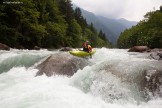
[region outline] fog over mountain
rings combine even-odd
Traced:
[[[147,12],[159,9],[162,3],[162,0],[72,0],[72,3],[78,6],[79,7],[84,9],[90,12],[92,12],[97,15],[103,16],[114,19],[114,18],[117,19],[123,18],[128,20],[131,21],[140,21],[144,19],[144,16]]]
[[[133,21],[128,21],[128,20],[121,18],[123,19],[115,19],[107,18],[102,16],[98,16],[94,14],[91,12],[89,12],[83,9],[81,9],[83,17],[86,18],[86,19],[88,23],[88,24],[93,23],[94,26],[97,30],[98,31],[102,30],[106,35],[106,38],[114,44],[116,44],[118,38],[121,32],[122,32],[126,29],[132,27],[132,26],[137,24],[137,22]]]

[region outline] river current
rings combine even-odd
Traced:
[[[0,108],[162,108],[162,97],[158,94],[162,94],[162,89],[161,85],[158,93],[156,94],[149,93],[146,95],[141,91],[140,78],[142,78],[142,72],[146,70],[158,70],[162,73],[162,62],[157,60],[151,59],[147,53],[143,53],[127,52],[127,49],[112,49],[102,48],[100,49],[96,49],[96,53],[92,57],[92,59],[88,59],[91,64],[83,68],[78,70],[74,75],[70,77],[59,75],[48,77],[45,75],[34,77],[38,71],[35,67],[44,60],[52,54],[57,53],[62,53],[56,50],[54,51],[42,50],[38,51],[30,50],[20,50],[12,49],[9,51],[4,51],[0,50]]]

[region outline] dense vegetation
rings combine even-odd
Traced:
[[[81,12],[79,8],[77,8],[73,10],[71,2],[71,0],[13,0],[14,2],[18,1],[21,3],[16,4],[10,3],[12,4],[8,4],[6,3],[0,4],[0,43],[3,43],[9,45],[10,47],[17,48],[26,48],[30,49],[34,47],[35,46],[37,46],[45,48],[57,48],[69,46],[70,47],[80,47],[82,42],[86,40],[90,41],[93,47],[102,47],[100,46],[110,47],[110,43],[106,40],[105,35],[101,30],[99,34],[93,26],[93,24],[89,25],[87,24],[86,19],[84,19]],[[12,0],[8,1],[12,2]]]
[[[118,40],[118,47],[121,48],[128,48],[137,45],[145,45],[151,48],[162,48],[162,7],[161,5],[160,10],[149,12],[144,16],[145,18],[144,20],[140,21],[137,25],[132,27],[132,28],[126,30],[122,33],[121,34]]]

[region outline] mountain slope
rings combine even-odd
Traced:
[[[83,17],[86,18],[86,19],[88,23],[88,24],[93,23],[94,26],[97,30],[98,31],[102,30],[106,35],[106,38],[110,40],[113,44],[116,44],[116,42],[121,32],[122,32],[126,29],[132,27],[132,26],[137,24],[137,22],[131,22],[124,19],[118,19],[120,20],[114,19],[112,19],[101,16],[97,16],[94,14],[83,9],[81,9]]]
[[[118,20],[117,21],[122,24],[127,28],[131,28],[131,27],[136,25],[138,23],[135,21],[129,21],[123,18],[122,18]]]
[[[116,43],[117,40],[121,32],[125,30],[126,28],[126,27],[117,21],[113,19],[109,19],[105,17],[99,16],[96,17],[100,20],[100,21],[103,25],[104,23],[104,27],[105,25],[106,29],[109,29],[113,35],[115,40],[111,41],[114,43]],[[105,32],[104,30],[103,32]],[[107,32],[106,34],[108,34]]]

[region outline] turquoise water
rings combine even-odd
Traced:
[[[162,104],[162,100],[159,95],[159,97],[152,97],[151,100],[147,101],[141,95],[143,94],[139,90],[138,79],[141,74],[143,70],[151,69],[155,69],[162,70],[162,68],[159,63],[161,63],[160,61],[156,61],[149,58],[149,54],[128,53],[127,50],[117,49],[109,49],[103,48],[97,50],[96,54],[94,54],[92,59],[89,59],[92,65],[87,66],[83,69],[78,71],[71,77],[62,76],[58,76],[48,77],[44,75],[36,77],[35,76],[38,71],[35,67],[45,59],[52,54],[59,52],[57,51],[50,51],[44,50],[38,51],[18,50],[4,51],[0,51],[0,65],[1,69],[0,80],[0,107],[3,108],[161,108]],[[9,64],[11,66],[4,67]]]

